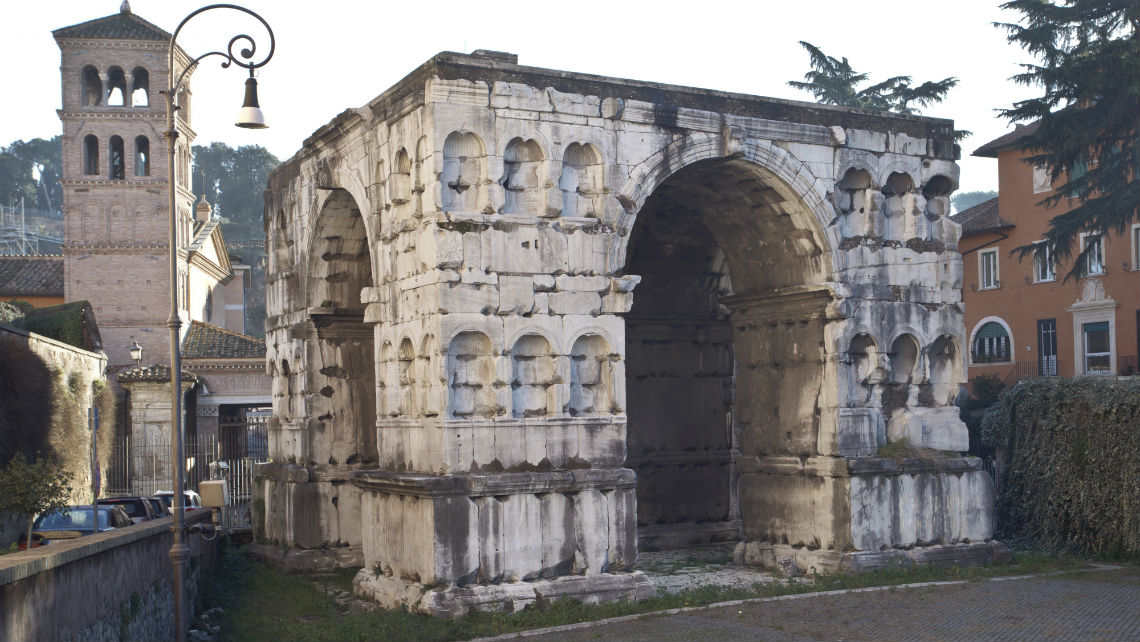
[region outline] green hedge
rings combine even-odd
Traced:
[[[982,421],[982,440],[999,451],[1003,460],[996,518],[997,537],[1029,539],[1050,549],[1090,553],[1140,553],[1140,379],[1118,380],[1114,378],[1085,377],[1073,379],[1040,379],[1024,381],[1001,395],[998,403],[987,412]]]

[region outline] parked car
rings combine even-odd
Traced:
[[[144,498],[151,506],[155,514],[158,518],[169,516],[171,513],[161,499],[157,497],[149,497]]]
[[[197,492],[190,490],[184,490],[184,508],[186,511],[201,508],[201,500],[200,496]],[[172,491],[157,491],[154,496],[160,499],[171,513],[173,512],[173,499],[174,495]]]
[[[139,497],[114,497],[100,500],[100,504],[116,505],[121,506],[130,517],[133,523],[139,523],[154,519],[160,516],[146,499]]]
[[[31,548],[48,544],[55,541],[72,539],[94,533],[92,509],[92,505],[73,505],[66,508],[39,515],[33,520]],[[132,525],[132,521],[121,506],[99,503],[98,508],[98,533]],[[27,547],[27,534],[22,534],[17,548],[24,551]]]

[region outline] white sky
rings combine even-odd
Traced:
[[[503,0],[493,3],[451,1],[323,0],[319,2],[252,0],[244,4],[262,15],[275,31],[278,52],[259,73],[260,101],[270,129],[245,131],[231,125],[241,102],[245,70],[219,68],[220,57],[206,59],[194,75],[193,121],[198,145],[218,140],[233,146],[260,143],[283,161],[294,154],[308,135],[347,108],[362,106],[439,51],[469,52],[478,48],[515,52],[524,65],[809,101],[813,98],[786,85],[787,80],[802,80],[809,58],[796,41],[807,40],[834,57],[846,56],[857,71],[870,73],[872,82],[893,75],[910,75],[918,82],[956,76],[961,80],[945,102],[925,111],[927,115],[954,119],[957,127],[975,132],[964,141],[959,192],[997,189],[996,162],[968,156],[974,149],[1012,128],[993,111],[1039,92],[1008,80],[1030,57],[990,23],[1016,21],[1018,15],[998,10],[996,0],[959,0],[953,4],[923,0],[792,0],[705,0],[700,3],[603,1],[556,2]],[[0,142],[54,136],[62,131],[56,112],[60,105],[59,51],[50,31],[118,12],[120,0],[42,0],[4,3],[0,11],[0,58],[8,61],[0,128]],[[183,30],[178,43],[193,55],[224,47],[236,33],[259,34],[257,22],[237,12],[219,9],[194,17]],[[168,31],[205,1],[131,0],[131,11]]]

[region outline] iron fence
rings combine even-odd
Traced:
[[[1060,363],[1056,355],[1042,359],[1012,363],[1002,380],[1007,389],[1022,380],[1044,377],[1058,377]]]
[[[1117,371],[1120,376],[1132,376],[1138,374],[1138,359],[1137,355],[1118,356],[1118,367]]]
[[[227,505],[222,512],[225,525],[240,528],[249,526],[249,506],[252,498],[254,465],[268,461],[267,415],[261,413],[220,419],[217,435],[211,434],[184,439],[184,477],[186,490],[196,490],[202,481],[224,479],[227,483]],[[173,486],[172,446],[168,435],[145,438],[125,437],[114,445],[111,452],[101,457],[106,473],[105,494],[109,496],[151,496],[160,491],[171,491]]]

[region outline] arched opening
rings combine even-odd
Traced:
[[[315,336],[307,342],[308,357],[307,386],[312,400],[306,414],[320,423],[319,434],[311,435],[310,446],[315,461],[332,465],[376,462],[376,364],[374,360],[374,334],[372,326],[365,324],[361,290],[374,286],[367,233],[360,209],[353,197],[344,189],[335,189],[320,209],[310,247],[306,288],[306,300]]]
[[[119,136],[115,135],[110,138],[109,145],[109,160],[110,170],[109,177],[114,180],[121,180],[125,179],[125,170],[124,147],[123,139]]]
[[[916,223],[913,216],[920,213],[916,208],[916,200],[914,192],[914,181],[909,174],[901,172],[894,172],[889,175],[881,190],[884,202],[880,219],[885,228],[879,234],[882,238],[890,240],[905,241],[916,237]]]
[[[549,342],[539,335],[530,334],[519,338],[511,350],[512,380],[512,416],[519,418],[541,417],[555,412],[554,386],[556,377],[554,357]]]
[[[106,104],[109,106],[125,106],[126,100],[128,90],[125,73],[120,67],[115,66],[108,69],[107,92],[107,100]]]
[[[407,204],[411,199],[411,160],[405,148],[400,148],[395,155],[393,162],[393,171],[389,179],[389,195],[393,205],[400,206]]]
[[[99,155],[99,142],[97,137],[93,134],[89,134],[84,137],[84,153],[84,175],[95,175],[99,174],[99,165],[98,161]]]
[[[559,187],[562,192],[562,217],[600,217],[603,210],[604,181],[600,154],[592,144],[570,143],[564,152],[562,170],[559,183]]]
[[[541,148],[536,141],[514,138],[508,144],[503,156],[504,172],[501,182],[504,189],[504,198],[503,213],[531,214],[540,216],[545,213],[546,206],[543,185],[545,181],[545,171],[544,156]]]
[[[613,412],[614,374],[612,364],[614,359],[612,351],[606,341],[598,335],[585,335],[575,340],[570,353],[570,397],[568,411],[571,416],[592,415]]]
[[[98,106],[103,104],[103,90],[102,81],[96,68],[91,65],[87,65],[82,69],[81,76],[82,104],[85,106]]]
[[[150,176],[150,157],[149,140],[144,136],[139,136],[135,138],[134,175],[138,177]]]
[[[685,167],[660,184],[638,212],[627,250],[626,273],[642,276],[626,321],[628,428],[628,465],[636,470],[639,537],[643,545],[668,546],[741,539],[791,544],[822,539],[796,513],[801,510],[779,492],[796,483],[769,462],[818,455],[820,381],[824,371],[824,312],[831,295],[824,285],[827,255],[813,215],[780,179],[745,159],[701,161]]]
[[[443,211],[460,211],[479,212],[486,201],[484,183],[486,176],[486,162],[484,145],[478,136],[470,132],[452,132],[445,140],[443,150],[443,165],[440,177],[441,189],[441,203]]]
[[[149,107],[149,73],[145,68],[137,67],[132,72],[131,106],[138,107]]]
[[[448,419],[467,419],[479,417],[494,417],[497,413],[495,391],[493,387],[495,376],[493,346],[487,335],[474,331],[466,331],[458,334],[450,341],[447,352]]]

